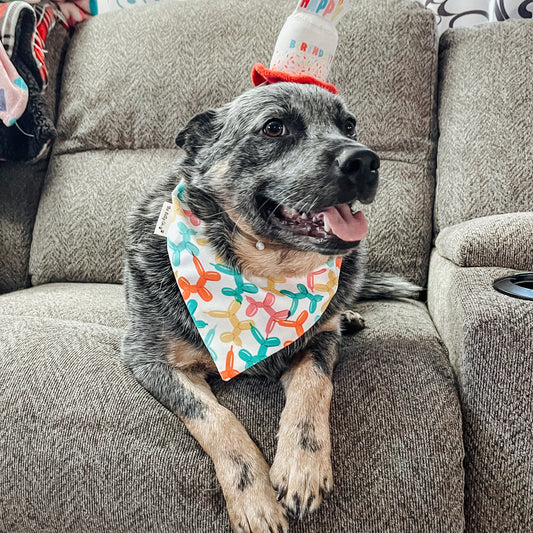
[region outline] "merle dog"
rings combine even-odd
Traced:
[[[329,425],[329,410],[332,393],[332,375],[337,356],[342,316],[360,296],[409,297],[416,294],[415,288],[392,277],[365,278],[365,252],[357,234],[362,223],[356,202],[371,203],[378,187],[379,158],[373,151],[356,141],[355,120],[340,97],[311,84],[280,83],[254,88],[222,107],[195,116],[175,140],[185,153],[175,169],[148,194],[130,216],[125,279],[129,324],[123,343],[123,359],[138,381],[160,402],[178,416],[211,457],[225,497],[232,527],[237,532],[287,531],[287,517],[300,518],[317,509],[324,494],[333,487]],[[226,264],[249,276],[275,277],[305,275],[332,257],[343,257],[337,291],[321,318],[296,341],[246,371],[281,379],[286,395],[286,403],[280,420],[277,452],[271,468],[234,415],[218,403],[205,378],[216,369],[182,297],[169,260],[165,239],[153,234],[162,205],[180,180],[186,180],[185,197],[192,212],[206,224],[208,238]],[[352,312],[351,322],[358,320]]]

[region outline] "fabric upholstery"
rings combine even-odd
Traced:
[[[126,237],[126,216],[143,190],[166,173],[176,158],[176,150],[167,149],[155,150],[112,150],[84,151],[71,154],[55,155],[50,162],[49,175],[53,175],[53,187],[48,181],[43,190],[34,230],[29,267],[33,285],[54,281],[119,282],[122,276],[124,244]]]
[[[440,73],[438,167],[435,212],[436,230],[477,217],[519,211],[531,211],[533,204],[533,188],[531,184],[533,177],[533,146],[530,140],[533,135],[533,101],[531,97],[531,80],[533,76],[533,24],[526,20],[510,20],[505,22],[449,31],[441,39],[439,69]]]
[[[0,296],[0,316],[21,317],[32,318],[36,320],[43,318],[50,320],[56,319],[60,322],[77,322],[95,324],[115,328],[124,328],[126,324],[126,307],[124,299],[124,290],[121,285],[107,284],[87,284],[55,283],[31,288],[14,292],[8,295]]]
[[[27,163],[0,162],[0,293],[12,291],[29,285],[28,267],[33,227],[38,205],[40,193],[48,165],[48,159],[33,164]],[[48,36],[46,61],[49,75],[49,85],[44,95],[45,99],[54,119],[60,88],[61,63],[68,38],[63,27],[58,24]]]
[[[443,229],[436,240],[436,248],[441,256],[462,267],[501,267],[522,270],[528,270],[533,269],[533,248],[531,244],[533,240],[533,212],[525,212],[490,216],[474,219]]]
[[[0,531],[27,533],[58,530],[85,533],[106,531],[160,533],[175,530],[186,533],[227,533],[229,525],[223,497],[210,460],[176,417],[164,408],[137,383],[119,361],[123,319],[118,315],[125,302],[121,286],[71,283],[52,284],[0,297],[0,427],[11,429],[0,433]],[[303,533],[379,532],[390,530],[402,532],[463,531],[463,482],[460,408],[446,354],[424,305],[410,302],[363,303],[359,310],[367,320],[367,329],[346,340],[335,376],[331,419],[335,489],[316,515],[294,524],[291,531]],[[278,422],[284,399],[281,384],[243,377],[213,387],[220,401],[237,414],[270,463],[274,458]]]
[[[38,212],[31,258],[32,284],[63,280],[105,282],[119,282],[123,252],[124,218],[136,196],[163,170],[144,157],[145,153],[156,159],[161,150],[173,150],[177,133],[194,114],[224,103],[251,87],[250,68],[258,61],[268,64],[281,26],[294,7],[294,0],[252,2],[207,0],[200,2],[178,2],[104,14],[87,21],[74,35],[66,62],[57,141]],[[336,84],[358,117],[360,140],[378,151],[383,160],[382,189],[371,209],[369,244],[372,270],[393,270],[421,284],[425,283],[431,240],[431,212],[435,139],[434,101],[437,53],[433,15],[419,4],[409,1],[374,0],[354,2],[352,12],[341,21],[339,50],[329,80]],[[82,205],[98,227],[89,235],[86,230],[87,217],[74,217]],[[396,191],[403,201],[388,195]],[[204,31],[209,25],[209,39]],[[74,256],[78,265],[70,264]]]
[[[434,252],[431,261],[428,290],[428,306],[438,331],[447,346],[458,381],[463,414],[463,427],[465,450],[465,510],[466,532],[486,532],[533,531],[533,473],[531,461],[533,450],[531,431],[533,424],[533,403],[527,399],[531,397],[531,378],[533,371],[533,302],[513,298],[496,292],[492,287],[492,281],[516,271],[502,268],[461,268]]]

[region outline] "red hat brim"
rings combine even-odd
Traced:
[[[338,94],[338,89],[332,84],[323,81],[309,75],[296,75],[281,71],[267,69],[264,65],[257,63],[253,65],[251,76],[253,85],[258,86],[264,83],[272,84],[279,82],[290,82],[306,84],[313,84],[325,89],[335,94]]]

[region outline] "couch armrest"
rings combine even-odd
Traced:
[[[481,217],[448,227],[442,230],[436,240],[436,247],[440,255],[458,266],[465,267],[500,267],[521,270],[533,270],[533,212],[523,212]]]
[[[533,301],[520,300],[495,292],[491,283],[498,278],[516,272],[509,269],[493,267],[460,267],[434,250],[430,263],[428,287],[428,307],[438,331],[448,350],[457,378],[463,413],[465,456],[465,518],[468,531],[533,531],[533,471],[531,464],[533,449],[531,430],[533,423]],[[441,246],[449,241],[442,238]],[[448,239],[452,240],[452,228]]]

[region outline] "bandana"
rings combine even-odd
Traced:
[[[239,271],[229,267],[216,253],[205,233],[205,224],[194,215],[183,200],[185,183],[181,182],[172,193],[172,211],[167,236],[167,246],[169,257],[178,286],[191,316],[223,380],[229,380],[248,368],[291,344],[313,326],[323,314],[337,289],[342,258],[332,259],[305,276],[272,278],[254,277],[245,278]]]

